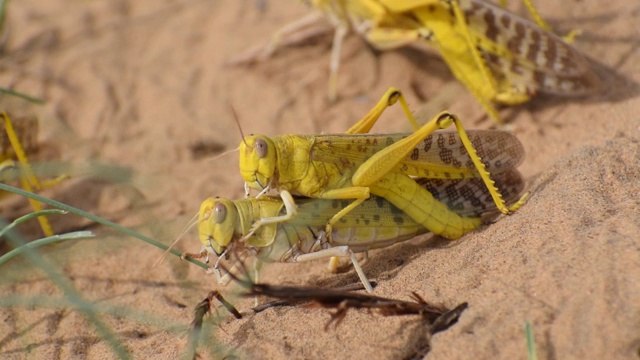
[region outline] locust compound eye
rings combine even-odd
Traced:
[[[214,221],[218,224],[222,223],[225,219],[227,214],[227,209],[225,205],[221,203],[216,203],[214,209]]]
[[[267,144],[265,140],[260,138],[257,138],[255,142],[255,146],[256,152],[259,158],[263,158],[267,156]]]

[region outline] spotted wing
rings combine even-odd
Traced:
[[[484,216],[499,212],[484,182],[479,178],[446,180],[444,179],[431,179],[419,178],[415,180],[419,185],[425,188],[438,200],[445,204],[451,210],[460,215],[470,217]],[[520,197],[524,188],[524,182],[520,173],[516,169],[511,169],[507,171],[491,176],[503,197],[507,205],[515,203]]]
[[[471,217],[481,217],[488,219],[500,213],[495,204],[486,186],[480,178],[462,179],[433,179],[417,178],[416,182],[430,192],[435,198],[443,203],[451,210],[462,216]],[[365,201],[354,210],[343,217],[340,221],[355,226],[395,227],[400,223],[410,224],[412,220],[401,210],[381,197],[372,196],[369,200]],[[352,202],[351,200],[332,200],[301,198],[296,198],[296,203],[298,207],[298,215],[293,219],[289,221],[290,224],[314,227],[323,227],[339,211]],[[507,205],[512,204],[519,200],[524,188],[524,182],[520,173],[515,168],[492,177]]]
[[[426,138],[405,157],[399,164],[397,170],[408,175],[427,178],[438,178],[445,179],[478,177],[477,171],[457,132],[443,131],[438,131]],[[354,171],[375,153],[404,138],[408,134],[375,135],[368,134],[361,135],[321,135],[315,137],[310,156],[311,160],[331,163],[346,171],[350,169]],[[515,136],[507,132],[492,130],[473,130],[467,132],[470,140],[489,172],[493,174],[502,172],[517,167],[524,158],[524,148]]]
[[[489,2],[478,0],[460,0],[459,4],[468,24],[477,48],[496,77],[500,86],[514,86],[531,93],[540,92],[562,95],[584,95],[593,93],[602,87],[601,80],[587,59],[580,53],[557,36],[542,29],[535,24]],[[499,89],[505,92],[509,89]]]

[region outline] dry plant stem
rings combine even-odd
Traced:
[[[254,313],[258,313],[273,307],[286,306],[293,306],[304,305],[305,301],[301,300],[289,300],[278,300],[265,303],[261,305],[255,307],[251,309]],[[331,290],[342,291],[354,291],[363,290],[364,288],[363,283],[355,283],[353,284],[347,285],[333,289]],[[375,281],[371,281],[371,285],[375,288],[377,284]],[[308,303],[312,303],[309,301],[305,302]]]
[[[413,301],[404,301],[349,291],[300,286],[284,286],[254,283],[249,280],[242,280],[230,272],[230,276],[241,285],[249,290],[244,296],[268,296],[291,302],[310,302],[312,306],[318,306],[324,308],[333,308],[337,309],[325,327],[326,330],[334,321],[338,325],[344,318],[348,310],[352,308],[374,310],[384,316],[409,315],[420,315],[424,319],[432,323],[442,315],[450,311],[442,305],[433,305],[428,303],[416,293],[412,293]],[[466,303],[459,305],[466,308]]]

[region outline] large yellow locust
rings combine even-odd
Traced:
[[[221,283],[227,283],[230,277],[219,272],[219,261],[234,255],[236,263],[230,271],[249,257],[255,257],[258,265],[260,261],[273,262],[300,262],[336,256],[349,256],[359,277],[367,290],[371,293],[372,289],[354,253],[385,247],[430,231],[383,198],[374,196],[364,201],[352,211],[344,215],[332,229],[330,236],[325,232],[325,224],[337,213],[350,203],[346,200],[332,200],[301,198],[294,199],[288,191],[281,191],[281,197],[265,196],[234,201],[221,198],[209,198],[202,203],[199,213],[199,237],[203,247],[200,254],[183,254],[184,257],[208,257],[209,253],[219,256],[212,269]],[[418,186],[433,193],[437,200],[441,201],[460,215],[472,218],[489,220],[492,214],[499,214],[486,186],[480,178],[452,179],[416,179]],[[508,166],[495,177],[496,183],[503,191],[508,202],[516,201],[523,188],[522,178],[514,166]],[[497,131],[482,131],[471,134],[472,138],[503,137],[510,138],[509,134]],[[258,220],[264,224],[257,230],[253,226]]]
[[[565,96],[580,96],[593,93],[601,88],[601,81],[590,64],[581,54],[552,32],[529,0],[523,0],[534,21],[530,22],[499,6],[483,0],[313,0],[309,2],[326,17],[335,29],[330,65],[329,98],[333,101],[337,96],[337,77],[340,60],[340,51],[344,36],[351,31],[359,33],[369,44],[380,50],[388,50],[410,45],[419,46],[426,44],[437,49],[453,73],[473,94],[492,118],[499,122],[500,118],[494,104],[515,105],[529,101],[537,92]],[[239,58],[238,62],[267,56],[287,37],[302,31],[320,17],[310,16],[288,25],[278,32],[260,56],[253,49],[249,54]]]
[[[38,122],[36,117],[21,117],[12,122],[8,114],[1,111],[0,116],[1,120],[0,125],[0,181],[5,182],[18,178],[23,188],[28,191],[32,192],[42,190],[42,188],[49,186],[58,181],[46,182],[42,183],[34,173],[27,158],[27,153],[33,152],[36,148],[37,144],[36,138],[38,129]],[[50,224],[46,217],[40,216],[38,220],[45,236],[52,236],[53,232]],[[29,199],[30,204],[35,211],[42,211],[42,205],[35,200]],[[6,193],[0,193],[0,198],[9,195]]]
[[[560,38],[552,33],[535,10],[530,0],[523,0],[538,25],[528,21],[490,2],[478,0],[380,0],[390,11],[417,19],[425,27],[419,30],[426,39],[433,42],[441,55],[454,74],[474,95],[493,119],[499,122],[499,116],[492,103],[512,105],[528,102],[538,92],[564,96],[581,96],[591,94],[601,89],[601,80],[587,59]]]
[[[433,194],[417,184],[412,177],[437,179],[481,178],[497,208],[504,214],[509,214],[524,203],[525,198],[508,208],[489,172],[499,173],[517,166],[523,158],[524,149],[516,137],[504,132],[474,132],[470,139],[457,117],[447,112],[442,112],[419,128],[399,90],[391,87],[371,111],[344,134],[316,135],[285,135],[270,138],[262,135],[247,136],[239,146],[241,175],[245,181],[245,187],[266,191],[270,189],[285,190],[297,195],[315,198],[353,200],[329,219],[325,231],[330,238],[334,224],[372,195],[383,197],[431,232],[449,239],[456,239],[479,226],[482,222],[476,217],[462,216],[434,198]],[[416,130],[410,134],[366,134],[386,108],[399,101],[408,119]],[[456,126],[457,133],[434,132],[452,125]],[[265,219],[253,223],[254,231],[265,223]],[[292,215],[278,219],[284,221],[291,219]]]

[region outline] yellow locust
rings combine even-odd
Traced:
[[[431,232],[449,239],[456,239],[481,225],[479,218],[462,216],[434,198],[433,194],[417,184],[413,177],[445,180],[471,178],[482,179],[497,208],[504,214],[514,211],[524,203],[524,198],[511,207],[507,207],[489,172],[496,174],[516,167],[523,159],[524,151],[520,142],[513,136],[505,132],[474,132],[470,140],[457,117],[447,112],[442,112],[419,128],[399,90],[391,87],[368,114],[344,134],[318,135],[284,135],[270,138],[262,135],[247,136],[240,145],[240,170],[246,187],[266,191],[270,189],[285,190],[297,195],[315,198],[353,200],[328,221],[325,232],[331,237],[333,225],[373,194],[384,198]],[[366,134],[386,108],[399,101],[408,119],[417,130],[410,134]],[[457,133],[434,132],[452,124],[456,126]],[[259,228],[265,221],[256,221],[253,230]],[[284,217],[280,221],[291,219]]]
[[[311,5],[320,10],[335,28],[330,68],[329,99],[334,100],[337,96],[337,80],[341,46],[344,37],[350,30],[359,33],[374,47],[380,50],[388,50],[410,45],[420,47],[423,43],[435,47],[456,77],[468,88],[494,120],[499,122],[500,118],[494,104],[515,105],[529,101],[537,92],[565,96],[580,96],[593,93],[601,89],[601,80],[595,73],[589,62],[577,51],[551,32],[529,0],[522,0],[536,22],[531,22],[492,3],[480,0],[311,0]],[[287,37],[308,27],[320,18],[316,13],[280,30],[260,57],[266,57]],[[253,50],[236,62],[248,61],[257,57]]]
[[[31,192],[38,191],[45,187],[49,186],[58,181],[58,180],[42,183],[35,175],[31,168],[26,154],[35,150],[37,142],[36,138],[38,127],[38,122],[36,117],[24,117],[16,119],[16,127],[10,119],[7,113],[2,112],[0,115],[1,120],[0,127],[0,181],[5,182],[18,178],[21,184],[24,189]],[[46,217],[40,216],[38,220],[45,236],[52,236],[53,232],[50,224]],[[35,211],[42,211],[42,205],[35,200],[29,199],[30,204]],[[7,195],[6,193],[0,193],[0,197]]]
[[[380,0],[381,4],[394,13],[413,17],[425,27],[418,30],[425,38],[433,42],[441,55],[456,77],[472,92],[492,118],[499,120],[498,114],[492,103],[511,105],[527,102],[538,92],[564,96],[580,96],[594,93],[601,88],[601,81],[591,65],[580,53],[551,32],[544,29],[548,27],[537,13],[530,0],[524,1],[539,26],[487,1],[475,0]]]
[[[300,262],[336,256],[349,256],[365,288],[371,293],[372,289],[354,253],[385,247],[430,231],[381,197],[373,196],[363,202],[355,209],[342,217],[335,225],[330,236],[325,231],[325,224],[343,208],[348,205],[349,201],[300,198],[295,199],[286,191],[281,191],[281,197],[265,196],[234,201],[220,198],[209,198],[202,203],[199,213],[199,237],[203,247],[200,254],[184,254],[183,257],[206,257],[210,254],[216,254],[218,259],[212,269],[221,283],[229,282],[228,274],[222,275],[219,270],[219,262],[231,255],[236,256],[236,261],[241,262],[250,257],[255,257],[257,261],[276,262]],[[459,215],[480,220],[498,213],[489,193],[481,178],[451,180],[431,179],[416,179],[418,186],[431,192]],[[516,201],[524,186],[520,174],[511,166],[496,176],[497,185],[502,189],[508,202]],[[485,138],[489,136],[503,137],[511,135],[496,131],[481,131],[471,136]],[[259,220],[263,226],[255,230],[253,225]]]

